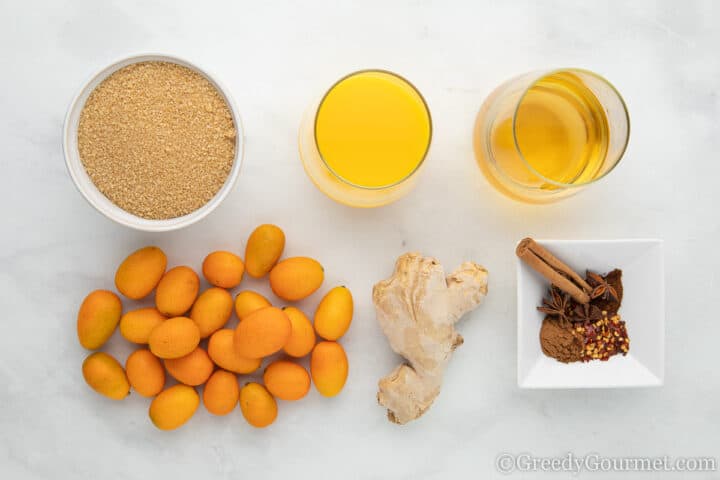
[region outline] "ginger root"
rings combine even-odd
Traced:
[[[454,330],[454,324],[465,314],[480,304],[487,292],[487,270],[473,262],[465,262],[447,277],[442,266],[436,259],[415,253],[407,253],[398,258],[393,276],[376,284],[373,290],[373,299],[379,323],[393,350],[405,358],[405,362],[379,381],[378,403],[387,408],[389,420],[400,425],[422,416],[439,394],[443,375],[454,349],[463,343],[463,338]]]

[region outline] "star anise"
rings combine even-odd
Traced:
[[[607,280],[600,275],[590,271],[586,271],[588,283],[593,287],[593,289],[590,295],[593,300],[601,296],[603,300],[608,300],[612,297],[617,302],[619,299],[617,292],[607,281]]]
[[[590,321],[591,322],[598,320],[602,318],[602,313],[600,309],[596,306],[588,304],[578,304],[573,311],[573,318],[575,321],[582,322]]]
[[[537,307],[538,310],[548,315],[557,317],[562,322],[568,321],[568,313],[570,302],[569,304],[570,299],[569,295],[565,293],[561,293],[559,289],[553,287],[549,290],[551,296],[549,300],[544,298],[541,306]]]

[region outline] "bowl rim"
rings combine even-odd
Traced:
[[[105,217],[127,227],[146,232],[167,232],[187,227],[203,219],[218,207],[228,195],[236,183],[244,160],[245,139],[242,121],[233,97],[223,83],[218,80],[217,76],[195,62],[173,54],[149,52],[143,52],[117,58],[99,69],[87,78],[72,99],[65,115],[63,129],[63,150],[66,168],[75,186],[86,201]],[[99,203],[91,196],[91,192],[104,196],[88,176],[88,182],[81,181],[82,174],[87,175],[82,164],[76,143],[71,142],[72,136],[77,137],[79,122],[79,113],[76,121],[73,120],[75,113],[82,109],[88,96],[99,84],[116,71],[130,65],[147,61],[164,61],[180,65],[199,73],[215,87],[228,105],[236,130],[236,148],[231,169],[223,185],[209,201],[196,210],[180,217],[156,220],[143,218],[126,211],[107,198],[108,202]]]

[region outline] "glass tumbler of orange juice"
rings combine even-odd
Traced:
[[[414,185],[431,143],[432,125],[429,109],[423,97],[411,83],[397,74],[381,70],[361,70],[339,79],[306,114],[301,124],[299,135],[300,155],[307,174],[320,190],[336,201],[353,207],[376,207],[395,201],[410,191]]]
[[[497,88],[484,102],[477,117],[474,133],[475,154],[481,169],[491,184],[499,191],[515,199],[532,203],[547,203],[567,197],[602,178],[616,166],[622,157],[628,144],[630,127],[627,109],[618,91],[604,78],[592,72],[579,69],[562,69],[528,73],[510,80]]]

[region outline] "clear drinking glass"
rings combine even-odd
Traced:
[[[394,73],[382,70],[361,70],[345,76],[332,85],[324,95],[308,109],[301,123],[299,134],[299,151],[305,170],[318,189],[334,200],[353,207],[378,207],[398,200],[413,188],[428,152],[432,136],[432,123],[428,106],[421,94],[409,81]]]
[[[479,166],[490,183],[499,191],[515,199],[532,203],[547,203],[567,197],[604,177],[618,164],[627,147],[630,127],[626,105],[617,90],[604,78],[590,71],[575,68],[532,72],[514,78],[499,86],[484,102],[477,116],[474,133],[474,149]]]

